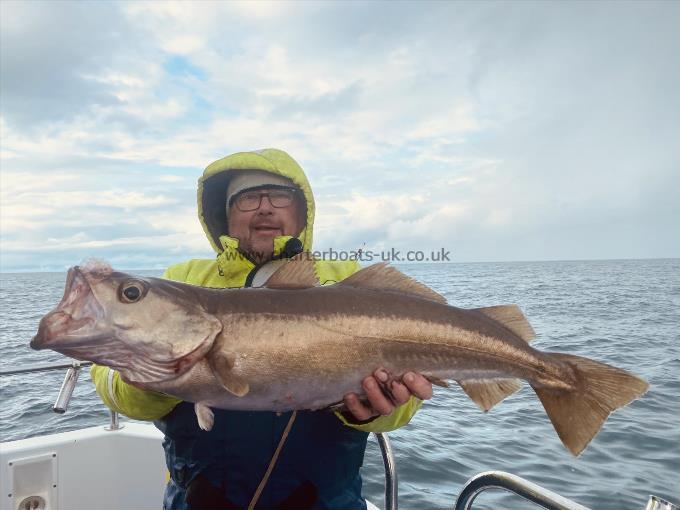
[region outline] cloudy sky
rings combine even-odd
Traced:
[[[0,271],[60,270],[95,255],[121,268],[159,268],[190,257],[213,257],[195,215],[195,182],[206,165],[231,152],[268,147],[284,148],[305,167],[317,195],[316,249],[448,249],[454,261],[680,257],[680,2],[384,3],[268,2],[4,2],[0,3],[1,47]]]

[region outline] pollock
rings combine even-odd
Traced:
[[[125,381],[140,388],[158,391],[195,403],[199,423],[205,430],[212,428],[212,408],[280,411],[329,408],[340,403],[347,392],[362,395],[361,380],[380,366],[397,379],[410,370],[421,373],[434,383],[443,386],[454,380],[484,412],[519,389],[521,380],[527,381],[540,399],[562,442],[576,456],[589,444],[611,412],[644,394],[648,383],[623,370],[577,355],[540,351],[529,346],[535,333],[516,304],[466,310],[450,306],[440,294],[389,266],[380,263],[363,269],[338,284],[319,286],[311,259],[300,258],[281,266],[262,288],[212,289],[155,278],[141,278],[115,271],[101,262],[69,269],[64,297],[55,309],[44,317],[30,345],[36,349],[51,349],[77,359],[90,361],[117,369]]]

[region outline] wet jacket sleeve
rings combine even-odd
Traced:
[[[335,412],[339,419],[346,425],[361,431],[379,433],[392,431],[408,424],[417,411],[422,405],[422,401],[416,397],[412,396],[409,401],[394,410],[390,415],[377,417],[367,422],[361,423],[353,423],[346,418],[342,413]]]
[[[156,420],[170,412],[181,400],[156,392],[142,390],[124,382],[117,371],[105,366],[92,365],[90,373],[98,394],[107,407],[130,418],[140,420]]]

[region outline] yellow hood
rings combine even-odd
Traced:
[[[289,178],[302,190],[306,204],[306,226],[297,236],[301,241],[305,250],[311,250],[315,206],[311,187],[303,170],[295,160],[282,150],[268,148],[256,151],[235,153],[211,163],[205,170],[198,182],[197,200],[199,220],[214,250],[219,254],[228,246],[235,247],[239,241],[227,235],[226,202],[226,190],[233,171],[248,170],[262,170]],[[275,246],[281,244],[278,237],[275,241]]]

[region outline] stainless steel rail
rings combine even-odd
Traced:
[[[84,367],[91,366],[93,362],[83,362],[74,360],[69,363],[38,364],[22,366],[16,368],[0,370],[0,376],[4,376],[58,370],[67,369],[65,377],[52,410],[60,415],[67,411],[69,403],[79,376],[80,370]],[[119,430],[125,426],[119,424],[118,414],[114,411],[110,410],[110,423],[106,430]]]
[[[77,366],[74,362],[74,366],[68,368],[63,382],[58,394],[57,399],[53,407],[53,411],[60,414],[65,413],[68,408],[69,403],[79,376],[81,368],[79,364]]]
[[[396,467],[396,462],[392,448],[386,434],[382,433],[376,433],[382,456],[384,466],[385,474],[384,510],[398,510],[398,483]]]
[[[490,471],[477,474],[467,482],[460,493],[454,506],[454,510],[471,510],[474,499],[482,492],[489,489],[501,489],[512,492],[537,505],[549,510],[589,510],[589,509],[558,494],[520,477],[506,472],[498,471]]]
[[[74,360],[68,363],[37,364],[21,366],[16,368],[0,370],[0,376],[47,371],[76,367],[80,368],[92,365],[92,362],[82,362]]]

